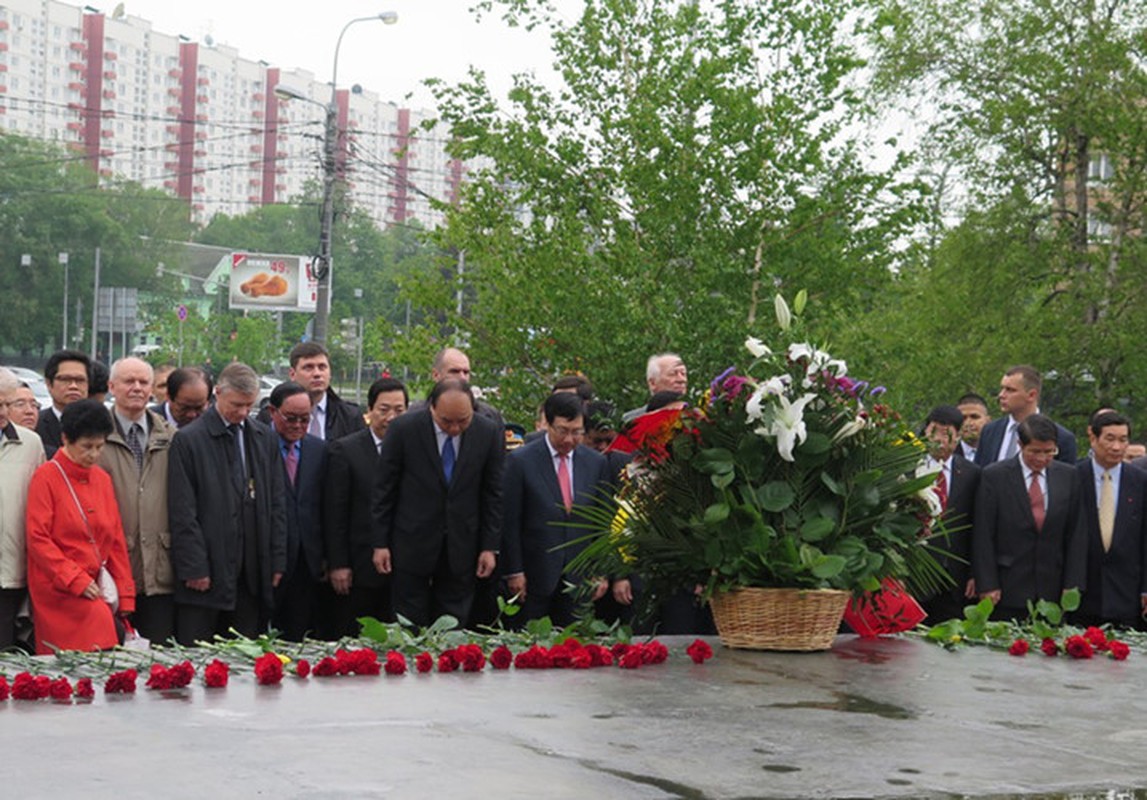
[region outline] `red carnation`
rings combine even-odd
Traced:
[[[339,674],[339,668],[338,663],[334,657],[326,656],[321,659],[314,667],[313,672],[316,677],[330,677]]]
[[[1106,651],[1108,647],[1108,640],[1105,632],[1099,628],[1093,626],[1086,629],[1082,636],[1097,650],[1102,651]]]
[[[130,694],[136,692],[136,686],[137,672],[133,669],[127,669],[110,675],[105,683],[104,688],[105,694]]]
[[[570,661],[570,666],[575,669],[590,669],[593,665],[593,657],[586,649],[580,648],[572,654]]]
[[[1074,635],[1067,638],[1065,642],[1065,651],[1072,657],[1078,659],[1088,659],[1092,657],[1093,653],[1093,648],[1090,642],[1082,636],[1078,635]]]
[[[54,700],[61,701],[70,700],[73,694],[73,688],[66,677],[62,676],[50,682],[50,695]]]
[[[687,654],[695,664],[700,664],[713,656],[713,651],[710,645],[701,639],[696,639],[686,649]]]
[[[407,663],[404,655],[397,651],[392,650],[387,653],[385,664],[385,670],[388,675],[403,675],[407,670]]]
[[[513,664],[513,654],[506,645],[501,645],[490,652],[489,660],[493,669],[498,670],[506,670]]]
[[[308,660],[304,659],[300,659],[296,662],[295,671],[296,676],[303,679],[307,678],[311,672],[311,666]]]
[[[514,667],[520,669],[544,669],[553,667],[554,665],[551,653],[543,647],[535,644],[525,651],[517,654],[514,659]]]
[[[161,664],[156,663],[151,665],[149,677],[146,682],[147,688],[157,690],[164,690],[171,689],[173,685],[173,679],[168,669]]]
[[[195,675],[195,669],[190,661],[186,660],[169,668],[168,672],[171,678],[172,688],[180,688],[189,686]]]
[[[559,644],[549,648],[549,660],[553,668],[567,668],[571,666],[573,651],[571,648],[563,644]]]
[[[615,660],[620,660],[631,648],[633,646],[627,643],[617,642],[610,649],[611,654]]]
[[[39,699],[50,697],[51,689],[52,679],[45,675],[39,675],[34,678],[35,691]]]
[[[632,647],[625,652],[621,657],[618,662],[619,667],[626,669],[636,669],[642,666],[643,662],[643,652],[642,648]]]
[[[1121,641],[1112,639],[1108,644],[1108,651],[1111,657],[1115,660],[1121,661],[1126,659],[1131,651],[1128,645]]]
[[[415,660],[417,672],[420,673],[428,673],[434,668],[434,657],[428,652],[422,652],[416,656]]]
[[[351,673],[353,666],[353,657],[347,650],[340,649],[336,651],[334,659],[336,671],[338,675],[347,675]]]
[[[350,652],[347,657],[351,673],[358,675],[378,675],[381,671],[381,666],[378,661],[378,654],[372,649],[366,647]]]
[[[94,688],[91,679],[86,677],[78,680],[74,690],[75,696],[82,699],[89,700],[94,697]]]
[[[610,651],[602,646],[597,644],[587,644],[584,649],[591,656],[591,667],[610,666],[613,662],[613,657]]]
[[[204,678],[206,686],[210,688],[221,688],[226,687],[229,679],[229,665],[225,662],[218,659],[213,659],[204,669]]]
[[[447,650],[439,655],[437,663],[439,672],[452,672],[458,669],[459,663],[454,650]]]
[[[659,664],[665,662],[668,657],[668,649],[664,644],[656,640],[647,643],[642,646],[642,655],[643,663]]]
[[[1041,643],[1040,648],[1045,655],[1053,657],[1057,655],[1060,649],[1054,639],[1050,638],[1044,638]]]
[[[0,675],[0,702],[7,701],[11,693],[11,689],[7,680],[3,675]]]
[[[1016,639],[1011,645],[1008,650],[1009,654],[1013,656],[1023,656],[1029,651],[1030,647],[1029,643],[1023,639]]]
[[[486,657],[480,646],[476,644],[467,644],[459,646],[456,650],[461,661],[463,671],[470,672],[476,672],[480,671],[484,668],[486,661]]]
[[[276,685],[280,683],[283,677],[283,664],[278,655],[273,652],[267,652],[255,660],[255,674],[258,685]]]
[[[38,695],[35,681],[32,675],[27,672],[21,672],[15,676],[11,689],[11,695],[14,700],[36,700],[41,698]]]

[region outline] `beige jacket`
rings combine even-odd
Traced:
[[[168,520],[168,454],[174,431],[162,417],[150,411],[146,411],[149,431],[142,472],[137,469],[133,454],[118,426],[108,438],[97,464],[111,476],[120,513],[137,595],[141,596],[173,593],[173,575],[170,558],[170,532]]]
[[[29,483],[35,470],[45,461],[41,438],[34,432],[11,423],[8,428],[0,431],[0,588],[7,589],[25,588],[26,582],[25,516]]]

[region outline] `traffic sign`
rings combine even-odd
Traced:
[[[177,315],[180,322],[185,322],[188,316],[188,309],[186,305],[180,304],[177,310]]]

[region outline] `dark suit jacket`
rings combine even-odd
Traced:
[[[307,434],[300,442],[300,452],[295,485],[290,484],[280,447],[279,459],[283,472],[282,477],[285,491],[287,564],[284,579],[294,575],[296,568],[306,569],[314,580],[318,580],[322,573],[323,548],[322,511],[324,475],[327,467],[327,443],[317,437]],[[280,446],[280,441],[276,435],[276,445]],[[301,556],[303,564],[298,564]]]
[[[365,429],[327,444],[328,461],[325,479],[324,506],[324,532],[326,559],[330,569],[352,568],[353,585],[367,587],[382,586],[383,578],[372,565],[372,499],[379,456],[370,429]]]
[[[981,470],[973,463],[967,460],[958,451],[953,456],[947,506],[942,518],[948,532],[932,540],[933,545],[951,555],[938,556],[938,560],[953,579],[956,585],[953,589],[962,599],[966,583],[971,573],[972,532],[975,516],[975,498],[979,487]]]
[[[1079,482],[1076,468],[1052,461],[1047,470],[1047,511],[1043,528],[1037,534],[1020,460],[1016,457],[983,468],[975,505],[972,551],[972,563],[977,592],[1002,591],[1000,606],[1012,610],[1023,610],[1028,600],[1044,599],[1059,602],[1063,588],[1085,587],[1086,540],[1078,534]]]
[[[373,513],[373,548],[390,548],[394,570],[421,576],[431,576],[444,547],[451,572],[458,576],[475,570],[479,551],[498,551],[502,524],[502,478],[504,458],[504,430],[477,413],[462,436],[452,481],[446,484],[430,409],[424,409],[405,413],[391,422],[378,462]]]
[[[504,516],[501,575],[507,576],[525,572],[529,593],[550,597],[558,587],[563,571],[580,548],[563,546],[587,535],[588,531],[565,525],[577,519],[565,511],[555,469],[545,437],[512,452],[507,458],[504,483]],[[572,452],[573,500],[575,504],[590,505],[610,496],[606,457],[582,444]]]
[[[1089,459],[1077,467],[1080,483],[1080,533],[1087,545],[1086,587],[1079,612],[1109,622],[1133,623],[1139,619],[1141,611],[1140,594],[1147,590],[1147,547],[1144,543],[1146,517],[1143,504],[1147,498],[1147,474],[1126,465],[1122,468],[1116,503],[1116,513],[1111,548],[1104,553],[1098,522],[1098,501],[1095,488],[1094,462]]]
[[[233,438],[214,406],[173,437],[169,458],[168,491],[172,565],[176,576],[175,601],[218,609],[234,609],[243,547],[241,532],[242,498],[246,490],[233,476],[232,465],[238,457]],[[277,434],[254,420],[247,420],[245,438],[255,484],[256,537],[259,558],[260,596],[267,608],[273,606],[272,574],[286,571],[286,520],[284,475]],[[183,581],[209,576],[212,584],[207,593],[187,589]]]
[[[35,432],[40,436],[45,453],[46,459],[50,460],[62,444],[62,432],[60,422],[52,407],[50,406],[40,410]]]
[[[984,467],[995,462],[1005,434],[1010,423],[1010,415],[990,421],[982,430],[979,444],[976,451],[975,463],[979,466]],[[1055,460],[1073,466],[1077,463],[1077,449],[1075,435],[1056,422],[1058,455]]]
[[[327,404],[324,425],[325,440],[331,442],[364,429],[366,425],[361,408],[356,404],[342,399],[331,389],[327,390]],[[270,411],[269,406],[264,406],[257,415],[256,419],[267,426],[271,425]]]

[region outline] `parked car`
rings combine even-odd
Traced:
[[[271,392],[277,386],[284,381],[272,376],[264,375],[260,377],[260,385],[258,405],[258,409],[261,410],[268,404]]]
[[[51,398],[43,375],[34,370],[22,367],[12,366],[4,366],[10,371],[20,380],[27,384],[32,391],[42,408],[47,407],[51,402]]]

